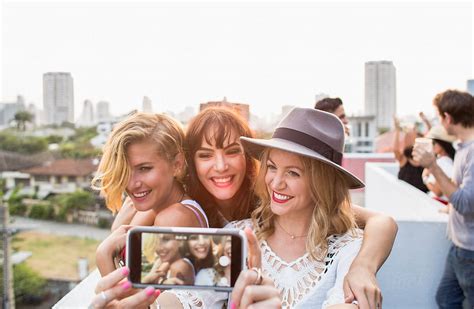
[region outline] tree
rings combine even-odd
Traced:
[[[15,112],[14,119],[16,121],[17,129],[20,131],[25,131],[26,129],[26,124],[27,122],[31,123],[33,119],[33,115],[30,113],[26,111],[20,111],[16,113]]]

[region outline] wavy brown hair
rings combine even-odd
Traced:
[[[214,197],[205,188],[199,180],[197,175],[194,157],[195,153],[201,146],[204,140],[210,145],[214,145],[218,148],[223,148],[225,143],[234,142],[229,140],[234,132],[236,136],[254,137],[254,134],[244,119],[235,112],[228,108],[224,107],[211,107],[205,109],[192,119],[188,126],[185,141],[185,147],[186,161],[188,164],[188,175],[186,178],[186,188],[189,195],[194,199],[198,201],[205,211],[210,223],[210,227],[223,227],[223,222],[219,213],[217,203]],[[257,165],[257,161],[244,152],[246,163],[246,171],[244,180],[235,197],[235,207],[233,207],[231,214],[231,221],[249,218],[251,213],[255,208],[257,198],[252,189],[256,175]]]
[[[130,145],[134,143],[148,140],[155,145],[157,155],[171,163],[179,153],[183,153],[184,132],[181,125],[175,120],[169,116],[162,114],[140,113],[134,114],[116,125],[103,148],[103,155],[99,165],[97,173],[92,182],[92,188],[96,190],[100,190],[102,195],[105,196],[107,208],[114,212],[118,211],[122,205],[122,198],[131,175],[131,170],[127,156],[127,150]],[[183,182],[185,172],[185,168],[181,175],[177,177],[177,180]]]
[[[314,259],[322,260],[325,256],[328,248],[327,238],[331,235],[336,234],[343,234],[356,227],[355,219],[352,211],[348,183],[345,179],[341,171],[329,165],[307,157],[299,156],[304,169],[304,176],[310,185],[311,195],[315,206],[312,213],[311,221],[306,242],[306,249]],[[261,155],[261,162],[259,174],[256,181],[256,192],[261,200],[259,207],[252,213],[252,218],[253,224],[256,229],[256,235],[259,240],[264,240],[274,233],[275,228],[274,221],[275,217],[270,207],[270,202],[271,198],[266,185],[265,178],[267,171],[267,163],[271,149],[267,148]]]

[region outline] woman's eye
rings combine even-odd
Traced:
[[[141,171],[147,171],[151,170],[152,167],[148,166],[143,166],[138,169]]]
[[[273,164],[269,164],[268,162],[267,167],[267,169],[270,170],[276,170],[276,168]]]
[[[233,149],[229,149],[227,152],[227,154],[239,154],[241,153],[241,149],[239,148],[231,148]]]
[[[212,154],[208,153],[198,153],[197,156],[198,158],[203,159],[211,158],[212,156]]]
[[[288,171],[288,174],[293,177],[299,177],[300,175],[300,174],[294,171]]]

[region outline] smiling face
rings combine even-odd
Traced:
[[[293,215],[302,214],[306,216],[313,211],[315,203],[312,198],[310,189],[303,165],[299,157],[295,154],[276,149],[271,149],[266,162],[265,182],[270,198],[270,206],[273,213],[280,216],[291,214]]]
[[[211,244],[211,237],[207,235],[191,235],[188,241],[189,249],[190,252],[196,259],[201,260],[205,259],[208,255],[210,250]]]
[[[136,209],[140,211],[146,211],[151,209],[155,209],[172,204],[177,195],[179,196],[179,189],[174,181],[175,171],[175,167],[169,162],[158,155],[156,148],[153,143],[148,141],[137,142],[130,145],[127,149],[127,157],[131,170],[131,174],[126,189],[127,194],[130,196]]]
[[[159,258],[160,258],[162,263],[166,262],[170,262],[171,263],[177,260],[182,257],[181,256],[179,250],[179,242],[175,239],[173,235],[161,235],[159,239],[159,243],[156,249],[156,253]]]
[[[213,138],[210,139],[210,144],[204,137],[201,146],[196,152],[194,157],[196,172],[199,180],[206,190],[218,201],[227,201],[233,198],[240,188],[244,180],[246,171],[246,160],[242,146],[240,143],[238,133],[233,130],[227,140],[223,143],[222,148],[218,148]]]

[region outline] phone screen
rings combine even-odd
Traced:
[[[131,260],[131,282],[143,285],[176,286],[213,287],[229,288],[233,286],[242,268],[241,243],[241,238],[234,235],[202,234],[166,232],[142,232],[132,234],[130,244],[135,248],[129,248]]]

